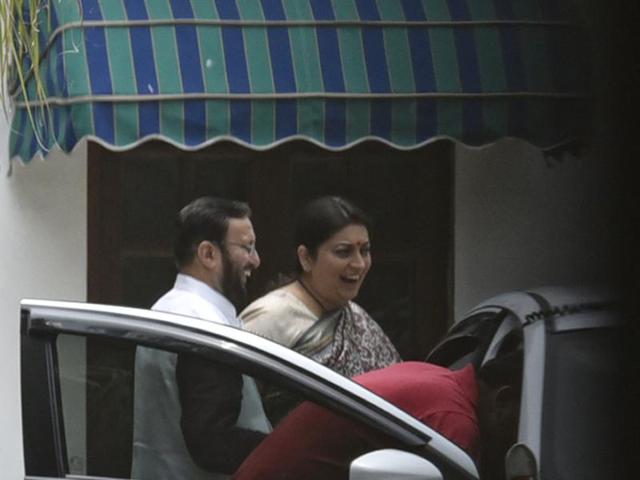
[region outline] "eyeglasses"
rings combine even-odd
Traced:
[[[249,256],[256,254],[257,256],[257,252],[256,245],[252,243],[253,244],[245,244],[233,242],[223,242],[227,245],[236,246],[243,249]]]

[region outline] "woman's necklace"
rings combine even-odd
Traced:
[[[320,308],[322,313],[326,312],[327,310],[324,305],[319,299],[311,290],[302,280],[303,279],[299,278],[298,282],[301,286],[312,299],[317,303]]]

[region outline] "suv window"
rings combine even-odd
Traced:
[[[238,473],[239,478],[258,478],[272,474],[285,463],[296,478],[311,478],[312,456],[340,452],[327,472],[328,478],[338,478],[357,456],[380,448],[408,448],[401,442],[363,422],[354,420],[308,401],[299,405],[304,399],[301,394],[294,394],[260,378],[254,378],[232,366],[194,352],[177,354],[170,351],[138,346],[128,341],[60,334],[55,342],[65,446],[66,472],[73,475],[118,478],[158,479],[167,478],[211,479],[213,474],[232,474],[249,457]],[[309,433],[319,430],[324,432],[322,437]],[[298,406],[291,416],[286,413]],[[283,451],[288,455],[284,463]],[[271,426],[279,428],[272,433]]]
[[[72,335],[62,334],[57,336],[56,344],[57,364],[68,473],[78,475],[97,475],[118,478],[129,478],[131,458],[134,374],[133,361],[136,346],[129,343]]]
[[[488,311],[478,313],[466,318],[453,326],[445,338],[429,354],[426,361],[454,369],[459,369],[471,363],[478,369],[494,335],[505,315],[505,312]]]
[[[545,408],[542,421],[541,471],[548,477],[567,480],[577,478],[585,479],[624,478],[623,437],[625,428],[623,415],[625,398],[624,366],[620,352],[620,345],[624,345],[622,329],[608,328],[597,328],[550,334],[547,338],[547,368],[545,372],[544,402]],[[586,462],[589,457],[598,460]]]

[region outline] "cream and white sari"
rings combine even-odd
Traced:
[[[270,339],[308,356],[347,377],[351,377],[373,370],[385,367],[401,361],[400,355],[379,325],[369,316],[365,310],[354,302],[350,302],[342,308],[319,317],[312,313],[300,299],[280,287],[250,304],[240,315],[245,329]],[[262,394],[264,409],[274,426],[302,399],[293,394],[274,387],[263,385]]]
[[[239,315],[246,329],[284,345],[308,356],[342,374],[349,377],[388,366],[401,360],[397,351],[382,329],[368,314],[364,309],[354,302],[350,302],[342,308],[319,317],[315,315],[293,294],[281,288],[273,291],[253,302]]]

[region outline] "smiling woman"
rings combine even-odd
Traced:
[[[371,266],[371,245],[369,235],[370,220],[358,207],[340,197],[326,196],[314,200],[304,206],[297,218],[295,237],[297,260],[297,278],[292,282],[271,292],[249,305],[241,314],[246,329],[271,339],[313,358],[317,361],[349,377],[387,366],[399,361],[400,357],[393,345],[381,328],[362,307],[353,302]]]

